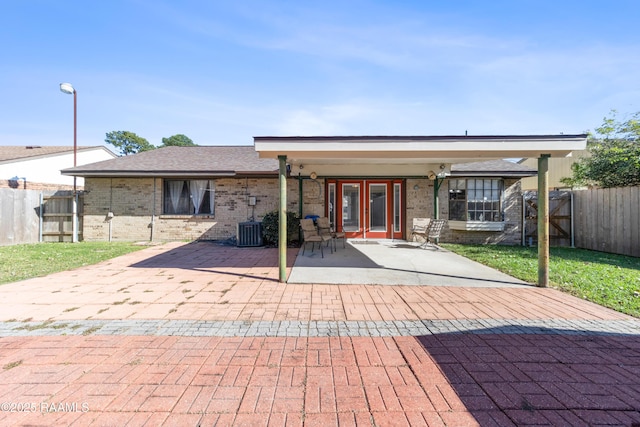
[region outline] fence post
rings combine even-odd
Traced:
[[[526,248],[526,197],[525,192],[522,192],[521,201],[522,205],[521,226],[522,227],[521,234],[522,242],[521,240],[521,245]]]
[[[44,196],[43,192],[40,192],[39,199],[39,242],[43,242],[43,230],[44,210]]]
[[[575,225],[574,204],[574,196],[573,191],[570,191],[570,213],[571,217],[570,221],[571,237],[571,248],[575,248]]]
[[[72,243],[78,243],[78,219],[77,212],[78,198],[78,194],[76,188],[76,178],[74,175],[74,189],[72,199]]]

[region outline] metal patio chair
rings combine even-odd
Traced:
[[[345,233],[341,231],[337,231],[331,227],[329,219],[330,218],[324,217],[317,218],[317,223],[319,234],[323,234],[328,235],[332,238],[334,251],[338,248],[336,243],[337,239],[342,239],[343,243],[343,248],[345,248]]]
[[[325,234],[320,234],[314,223],[312,219],[301,219],[300,224],[303,234],[303,255],[304,255],[306,248],[307,243],[312,243],[312,253],[315,247],[315,243],[318,241],[321,252],[321,256],[324,257],[322,243],[327,242],[327,246],[333,238],[329,235]],[[333,249],[331,246],[331,250],[333,253]]]
[[[413,218],[413,227],[412,225],[410,240],[413,242],[416,236],[420,237],[426,241],[427,235],[428,230],[431,219],[429,218]]]
[[[414,236],[419,236],[425,241],[419,246],[425,248],[429,243],[435,247],[438,248],[437,243],[446,222],[446,220],[442,219],[414,218],[414,225],[412,229],[411,238],[413,241]]]

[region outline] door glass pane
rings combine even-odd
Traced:
[[[356,232],[360,230],[360,188],[359,184],[342,184],[342,224],[344,232]]]
[[[394,232],[400,232],[401,218],[400,208],[401,204],[401,184],[394,184],[394,217],[393,226]]]
[[[370,214],[369,212],[370,222],[369,227],[370,231],[375,232],[386,231],[386,221],[387,223],[386,215],[387,211],[386,206],[386,194],[387,184],[369,184],[370,208]]]
[[[335,210],[336,202],[336,196],[335,192],[336,186],[333,182],[328,185],[328,194],[329,192],[328,199],[328,216],[332,228],[335,228],[335,224],[336,214]]]

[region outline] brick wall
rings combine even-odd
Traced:
[[[325,202],[326,196],[325,192],[326,188],[324,179],[319,179],[315,180],[305,179],[303,182],[303,211],[302,215],[303,219],[307,215],[312,215],[325,216]],[[297,189],[298,184],[296,180],[295,184]]]
[[[279,204],[279,191],[278,180],[274,178],[227,178],[215,179],[215,215],[164,215],[162,211],[162,178],[86,178],[85,185],[84,240],[108,240],[110,235],[112,240],[133,241],[157,240],[161,241],[207,239],[222,240],[235,236],[237,223],[253,219],[260,221],[266,213],[277,209]],[[287,197],[289,210],[298,212],[298,189],[297,180],[289,180]],[[257,201],[255,207],[248,206],[248,196],[255,196]],[[109,212],[113,213],[113,217],[109,217]]]
[[[135,241],[157,240],[162,241],[207,239],[222,240],[235,236],[237,223],[253,219],[260,221],[266,213],[279,208],[279,187],[277,178],[225,178],[215,179],[215,216],[163,215],[162,210],[162,178],[85,178],[84,240],[108,240],[110,235],[112,240]],[[505,212],[505,232],[486,232],[450,230],[446,227],[441,237],[442,242],[520,244],[522,203],[519,180],[505,180],[505,191],[503,208]],[[433,218],[434,181],[418,178],[408,178],[406,182],[405,236],[409,237],[413,218]],[[323,179],[314,180],[304,179],[303,184],[303,203],[302,215],[324,215],[325,184]],[[287,181],[287,200],[288,210],[298,213],[299,182],[295,177]],[[448,184],[444,181],[439,192],[439,212],[441,218],[448,218]],[[255,208],[248,205],[248,196],[255,196],[257,201]],[[108,216],[109,212],[113,212],[113,218]]]
[[[433,218],[433,205],[434,181],[425,179],[410,178],[406,180],[406,213],[405,234],[406,238],[410,238],[413,218]],[[443,197],[444,183],[439,190],[440,202]],[[442,214],[442,201],[440,203],[440,212],[441,218],[448,218]]]
[[[522,203],[521,184],[519,179],[504,179],[504,199],[502,208],[505,214],[505,224],[503,232],[491,232],[451,230],[446,226],[441,235],[440,242],[479,244],[499,244],[516,245],[521,244]],[[406,236],[409,237],[414,218],[433,218],[433,203],[434,181],[426,179],[406,179],[406,186]],[[449,218],[448,193],[448,182],[444,181],[439,190],[439,217],[445,219]]]

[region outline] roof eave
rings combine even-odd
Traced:
[[[160,171],[94,171],[72,170],[61,170],[61,174],[67,176],[94,177],[164,177],[168,178],[175,177],[203,177],[207,178],[218,177],[243,177],[247,176],[254,177],[272,177],[278,175],[278,171]]]
[[[261,158],[275,158],[282,155],[295,159],[324,159],[347,158],[372,159],[376,158],[397,159],[410,158],[435,159],[446,159],[452,163],[459,162],[463,159],[499,159],[506,158],[539,157],[547,154],[553,157],[567,157],[572,151],[583,150],[586,146],[587,135],[566,135],[494,136],[470,137],[461,136],[439,137],[254,137],[254,146]]]
[[[489,172],[484,171],[482,172],[467,171],[461,172],[452,172],[448,176],[453,178],[466,177],[492,177],[515,178],[523,178],[527,177],[536,176],[538,172],[501,172],[497,171]]]
[[[93,177],[175,177],[182,177],[186,176],[195,177],[233,177],[237,175],[235,171],[94,171],[72,170],[62,170],[60,174],[68,176]]]

